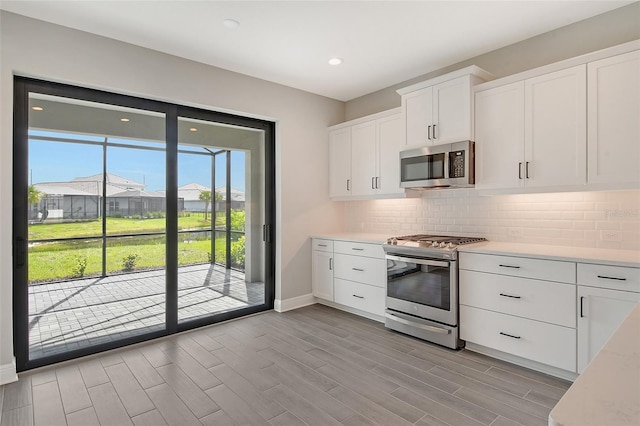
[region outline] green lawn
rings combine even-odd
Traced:
[[[55,281],[72,277],[100,275],[102,271],[102,257],[101,220],[87,222],[33,224],[29,226],[29,240],[87,237],[88,239],[35,244],[29,248],[29,282]],[[126,271],[124,257],[135,256],[133,270],[139,270],[165,267],[165,236],[150,236],[112,238],[107,240],[106,273],[114,273]],[[202,234],[189,233],[180,235],[178,247],[178,265],[185,265],[210,262],[211,241],[209,236],[203,238]],[[160,232],[165,230],[165,219],[143,219],[107,218],[107,231],[109,235]],[[204,221],[204,214],[192,214],[188,216],[179,218],[179,229],[201,229],[205,231],[210,227],[210,221]],[[244,238],[242,241],[232,242],[232,261],[236,267],[244,268]],[[217,237],[215,262],[225,262],[225,237]],[[221,225],[224,225],[224,216],[216,221]]]

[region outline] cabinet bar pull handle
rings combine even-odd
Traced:
[[[433,139],[431,137],[431,125],[429,125],[428,128],[428,140],[429,140]]]
[[[580,318],[583,318],[584,317],[583,312],[583,301],[584,297],[582,295],[580,298]]]
[[[529,178],[529,162],[526,162],[525,165],[525,176],[528,180]]]
[[[500,267],[516,269],[520,269],[520,266],[515,266],[509,265],[499,264]]]
[[[516,339],[520,339],[522,337],[518,336],[517,336],[509,334],[502,332],[499,333],[499,334],[504,336]]]
[[[437,139],[436,132],[436,124],[434,124],[433,127],[433,139]]]
[[[508,295],[508,294],[501,293],[498,295],[505,297],[516,299],[521,299],[521,296]]]
[[[354,297],[361,299],[364,299],[364,296],[360,296],[355,294],[353,294],[353,298]]]
[[[522,179],[522,162],[519,162],[518,165],[518,173],[519,179]]]
[[[352,270],[360,272],[364,272],[364,269],[356,268],[352,268]]]
[[[318,244],[319,247],[327,247],[327,244]]]
[[[597,277],[603,279],[615,280],[622,281],[626,281],[626,278],[613,277],[605,276],[598,275]]]
[[[375,189],[375,177],[372,177],[371,180],[371,188],[374,189]]]
[[[365,251],[363,250],[365,249],[361,248],[352,247],[352,250],[357,251]]]
[[[377,177],[376,176],[375,181],[376,182],[375,187],[377,189],[379,189],[379,179],[381,178]]]
[[[350,191],[350,179],[347,179],[346,183],[346,187],[347,191]]]

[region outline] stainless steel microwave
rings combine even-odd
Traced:
[[[458,188],[475,186],[475,144],[471,140],[456,143],[432,146],[404,151],[400,152],[400,187],[405,188]]]

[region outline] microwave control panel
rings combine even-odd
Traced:
[[[461,178],[465,176],[465,153],[464,149],[459,151],[453,151],[449,153],[449,178]]]

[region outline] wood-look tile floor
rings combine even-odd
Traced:
[[[546,425],[548,413],[571,383],[464,350],[452,351],[384,329],[382,324],[321,305],[314,305],[281,314],[272,311],[251,317],[212,326],[119,350],[21,374],[18,382],[6,385],[0,391],[2,410],[1,425],[273,425],[448,425]]]

